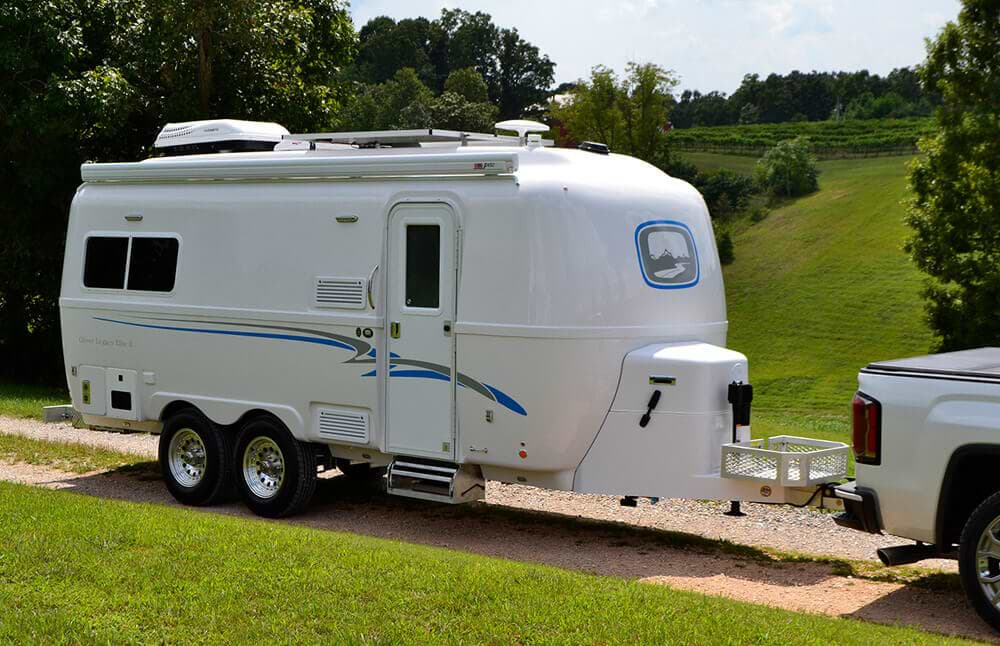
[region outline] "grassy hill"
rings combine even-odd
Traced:
[[[856,372],[870,361],[926,353],[934,340],[923,319],[923,304],[920,294],[922,279],[902,248],[907,232],[901,200],[906,196],[906,157],[821,161],[821,191],[774,210],[765,221],[738,229],[734,236],[736,261],[725,270],[730,327],[729,346],[748,355],[755,391],[756,435],[780,432],[804,433],[844,439],[848,424],[849,403],[856,386]],[[726,167],[744,172],[748,159],[701,153],[689,157],[704,170]]]

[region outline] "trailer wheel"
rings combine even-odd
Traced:
[[[386,471],[385,467],[374,467],[368,462],[352,463],[346,459],[339,458],[334,461],[337,469],[341,471],[344,476],[353,481],[363,481],[372,480],[382,476]]]
[[[220,502],[230,493],[232,483],[231,460],[231,438],[226,432],[195,410],[189,408],[180,411],[167,419],[160,435],[158,453],[162,475],[167,488],[176,500],[186,505],[203,506]]]
[[[967,596],[976,612],[996,630],[1000,630],[1000,491],[989,497],[975,509],[964,526],[959,543],[959,558],[960,578]]]
[[[315,491],[317,470],[316,453],[309,445],[297,441],[285,427],[275,419],[263,417],[251,420],[241,429],[237,439],[234,464],[237,475],[237,487],[242,498],[252,512],[262,517],[277,518],[295,514],[307,505]]]

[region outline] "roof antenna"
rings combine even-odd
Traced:
[[[495,123],[494,129],[507,130],[516,132],[520,140],[520,145],[527,145],[527,137],[528,133],[545,132],[549,130],[549,126],[539,122],[530,120],[509,120]]]

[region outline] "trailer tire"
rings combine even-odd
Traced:
[[[159,440],[158,455],[162,476],[168,490],[175,499],[185,505],[206,506],[221,502],[231,495],[233,478],[231,468],[232,438],[226,431],[209,420],[194,408],[185,408],[170,416],[165,422]]]
[[[252,512],[262,517],[277,518],[292,515],[302,510],[310,501],[315,491],[317,476],[316,452],[310,445],[297,441],[280,422],[270,417],[260,417],[247,421],[241,429],[237,438],[233,462],[237,487],[241,497]]]
[[[339,458],[335,461],[336,468],[348,479],[352,481],[367,481],[376,479],[385,474],[385,467],[374,467],[368,462],[351,463],[350,460]]]
[[[1000,491],[990,496],[975,509],[964,526],[959,543],[959,560],[960,578],[965,592],[972,606],[981,617],[996,630],[1000,630],[1000,555]],[[996,557],[983,555],[988,553],[996,554]]]

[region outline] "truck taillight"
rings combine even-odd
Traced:
[[[864,464],[878,465],[881,461],[881,407],[880,402],[858,391],[852,401],[853,413],[852,440],[854,454],[856,462]]]

